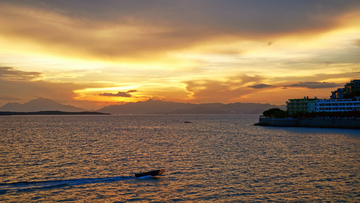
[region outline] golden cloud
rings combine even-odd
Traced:
[[[270,38],[271,40],[293,34],[300,36],[307,32],[312,33],[321,33],[346,22],[339,20],[338,14],[333,16],[329,15],[324,18],[315,15],[313,21],[317,26],[311,24],[309,19],[305,19],[299,27],[292,30],[282,27],[257,27],[256,20],[260,24],[268,23],[266,19],[254,19],[255,22],[246,22],[241,18],[237,26],[230,20],[220,27],[220,22],[202,21],[195,20],[191,22],[185,21],[186,18],[180,20],[159,18],[148,20],[140,14],[138,18],[118,15],[112,19],[92,19],[84,17],[67,16],[63,14],[32,7],[24,7],[8,4],[2,4],[2,11],[0,15],[0,37],[9,49],[21,49],[25,52],[35,51],[48,54],[63,55],[69,57],[80,57],[112,60],[125,59],[161,59],[173,52],[188,50],[207,44],[219,44],[231,41],[241,41],[249,39],[268,43]],[[243,50],[231,48],[223,48],[215,47],[214,51],[227,54],[242,53]],[[285,26],[294,26],[291,19],[279,24]]]

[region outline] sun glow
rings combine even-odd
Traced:
[[[178,8],[191,5],[192,3],[166,7],[146,8],[146,13],[137,6],[128,8],[126,3],[109,1],[95,8],[99,11],[95,13],[89,8],[99,3],[88,4],[77,0],[72,5],[81,7],[81,12],[65,4],[44,1],[42,6],[14,1],[1,3],[0,24],[0,104],[41,96],[45,97],[49,95],[60,100],[97,104],[144,101],[150,98],[172,101],[201,103],[208,102],[259,102],[282,103],[284,99],[308,92],[309,95],[322,94],[323,89],[309,89],[290,85],[306,82],[344,83],[359,76],[360,60],[360,23],[359,8],[335,3],[321,9],[314,9],[313,4],[306,2],[306,13],[300,8],[293,8],[292,15],[288,15],[289,10],[280,3],[276,8],[284,8],[275,12],[254,3],[254,10],[248,14],[240,7],[234,12],[228,9],[229,15],[219,16],[206,6],[192,14],[189,6],[188,13],[179,15]],[[285,14],[289,18],[276,25]],[[250,14],[260,12],[265,16],[255,16]],[[224,1],[223,6],[232,4]],[[187,15],[192,16],[190,21]]]

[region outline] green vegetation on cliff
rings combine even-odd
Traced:
[[[271,108],[271,109],[264,111],[263,114],[265,117],[272,118],[284,118],[288,117],[288,113],[285,111],[278,108]]]

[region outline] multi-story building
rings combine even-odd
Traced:
[[[351,90],[351,92],[358,91],[360,91],[360,80],[352,80],[348,85],[350,86]]]
[[[360,91],[360,80],[352,80],[351,82],[344,85],[344,88],[338,88],[336,91],[332,91],[332,95],[329,97],[332,99],[343,99],[345,95],[357,92],[358,91]]]
[[[316,101],[318,100],[315,96],[315,98],[304,97],[303,99],[288,99],[290,100],[286,102],[287,104],[287,111],[290,115],[296,113],[300,112],[304,113],[309,112],[315,112],[316,108]]]
[[[338,99],[320,100],[316,101],[316,112],[335,112],[354,111],[360,111],[360,97],[355,97],[357,98],[345,99]]]
[[[290,115],[296,113],[300,112],[304,113],[311,112],[331,112],[354,111],[360,111],[360,96],[358,96],[360,91],[360,80],[353,80],[348,83],[344,85],[344,88],[339,88],[335,91],[332,91],[331,99],[327,100],[320,100],[316,98],[311,98],[305,97],[302,99],[290,99],[286,102],[287,104],[287,110]]]

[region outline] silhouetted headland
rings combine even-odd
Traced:
[[[0,115],[4,116],[17,115],[112,115],[109,113],[93,112],[89,111],[79,112],[74,112],[56,111],[46,111],[28,112],[16,112],[4,111],[0,111]]]
[[[266,126],[285,127],[306,127],[327,128],[334,128],[355,129],[360,129],[360,119],[350,119],[352,118],[344,119],[320,118],[304,118],[300,119],[294,118],[271,118],[260,117],[259,122],[254,125]]]

